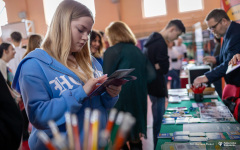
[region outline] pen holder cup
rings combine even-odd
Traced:
[[[194,98],[196,102],[202,102],[203,100],[203,93],[198,93],[200,94],[194,94]]]

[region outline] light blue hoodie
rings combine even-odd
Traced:
[[[84,109],[88,107],[99,110],[101,114],[100,123],[100,129],[104,128],[106,124],[107,120],[107,111],[114,106],[118,99],[118,97],[113,98],[106,92],[99,96],[96,96],[90,99],[84,100],[87,96],[83,88],[84,83],[70,70],[52,57],[45,51],[40,49],[37,49],[27,55],[20,63],[16,72],[12,87],[21,93],[27,114],[30,122],[32,123],[33,127],[29,140],[30,149],[39,150],[47,149],[46,148],[37,136],[37,131],[42,130],[50,136],[48,137],[52,137],[52,134],[49,128],[48,123],[49,120],[54,120],[58,126],[59,130],[66,133],[65,122],[65,118],[64,116],[65,112],[68,112],[77,114],[78,118],[79,129],[81,137],[81,141],[83,141],[83,129]],[[101,65],[92,56],[92,64],[95,69],[102,72]]]

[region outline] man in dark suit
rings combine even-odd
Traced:
[[[214,9],[208,14],[206,18],[206,22],[208,26],[208,28],[217,38],[223,37],[223,41],[219,56],[213,57],[215,56],[208,56],[203,58],[204,63],[205,62],[209,62],[218,65],[213,70],[206,73],[202,76],[198,77],[194,80],[194,85],[197,86],[202,83],[204,83],[208,82],[212,83],[222,77],[224,77],[225,80],[227,84],[232,84],[238,86],[240,86],[240,70],[235,71],[226,75],[226,71],[228,67],[228,64],[231,59],[235,54],[240,53],[240,24],[230,20],[225,11],[221,9]]]
[[[17,150],[19,147],[21,140],[23,128],[23,122],[21,114],[19,109],[15,101],[12,97],[8,88],[6,82],[3,77],[0,71],[0,149],[6,149],[13,150]]]

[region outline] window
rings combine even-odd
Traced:
[[[202,0],[178,0],[179,8],[179,12],[184,12],[198,10],[202,10],[203,8],[203,4]]]
[[[0,26],[4,26],[4,25],[8,24],[7,14],[6,11],[5,2],[2,0],[0,0]],[[0,28],[0,38],[2,35],[2,31]]]
[[[63,0],[43,0],[44,10],[45,16],[45,20],[47,25],[50,25],[50,23],[52,19],[54,13],[57,7]],[[76,0],[79,2],[87,6],[92,12],[95,17],[95,7],[94,0]]]
[[[144,17],[151,17],[163,15],[166,15],[166,4],[165,0],[143,0],[143,6]]]

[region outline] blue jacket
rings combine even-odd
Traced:
[[[87,96],[83,88],[84,83],[70,70],[66,67],[53,58],[45,51],[40,49],[37,49],[27,55],[20,63],[18,68],[12,85],[14,89],[21,93],[29,120],[33,124],[33,128],[29,140],[29,145],[31,149],[37,150],[41,150],[46,149],[45,147],[36,135],[39,130],[43,130],[50,137],[52,137],[52,134],[49,128],[48,123],[49,120],[54,120],[58,126],[60,132],[66,133],[65,122],[65,118],[64,116],[65,112],[68,112],[77,114],[78,118],[79,129],[81,137],[81,141],[83,141],[83,128],[84,110],[87,106],[93,109],[98,109],[100,112],[100,129],[104,128],[106,124],[107,120],[107,110],[113,107],[119,98],[117,97],[112,98],[106,91],[101,95],[92,98],[85,101],[84,100]],[[92,57],[92,63],[93,67],[102,72],[102,69],[100,65],[97,60]]]
[[[232,21],[226,34],[224,37],[222,45],[219,56],[215,57],[217,61],[217,65],[219,65],[212,70],[212,71],[205,73],[205,74],[209,81],[211,83],[221,78],[222,77],[224,77],[227,84],[232,84],[238,86],[240,86],[240,79],[239,81],[240,73],[240,69],[238,69],[227,75],[226,74],[226,69],[227,71],[229,61],[230,61],[235,54],[240,53],[240,24],[236,23],[237,22]]]

